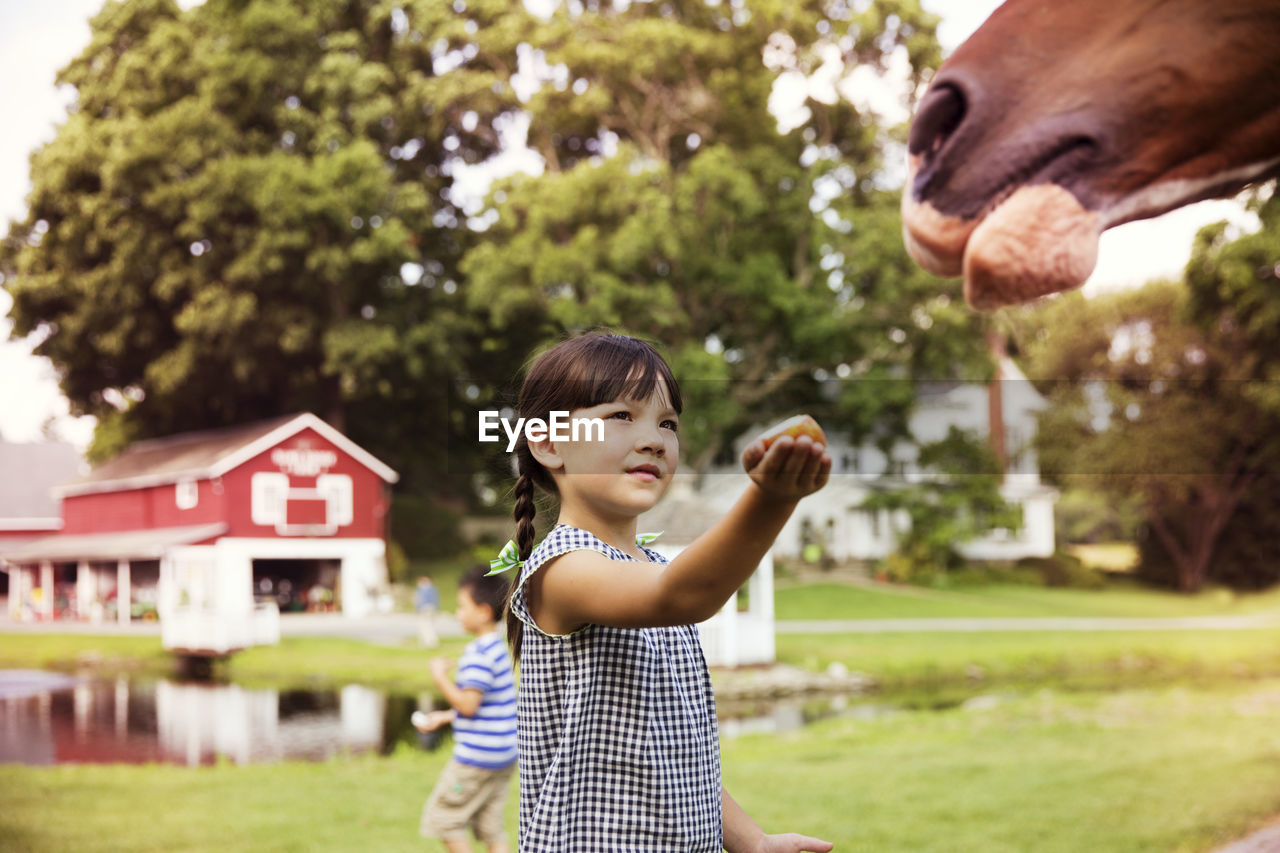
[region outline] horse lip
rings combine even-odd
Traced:
[[[903,194],[902,211],[904,239],[909,253],[926,270],[940,276],[952,277],[961,275],[969,237],[985,218],[1023,186],[1054,183],[1075,194],[1083,206],[1089,206],[1073,185],[1083,162],[1095,159],[1100,146],[1098,135],[1088,132],[1077,122],[1067,118],[1063,123],[1072,130],[1058,134],[1051,145],[1012,144],[1013,149],[1038,150],[1036,154],[1021,157],[1019,165],[1001,171],[998,178],[991,181],[994,189],[981,194],[983,201],[977,209],[952,212],[945,210],[945,184],[939,187],[941,160],[964,157],[962,140],[952,138],[932,158],[928,153],[908,154],[908,181],[911,190]]]

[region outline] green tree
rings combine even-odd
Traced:
[[[1172,563],[1178,589],[1196,591],[1211,577],[1224,533],[1252,490],[1275,481],[1280,468],[1280,419],[1259,401],[1266,395],[1240,324],[1226,306],[1218,316],[1197,318],[1188,311],[1189,294],[1185,284],[1157,282],[1136,290],[1086,299],[1077,293],[1052,301],[1022,317],[1019,337],[1030,377],[1039,383],[1052,402],[1041,422],[1037,445],[1043,470],[1058,483],[1140,500],[1151,536]]]
[[[714,457],[726,438],[763,420],[807,408],[860,441],[891,413],[900,433],[911,401],[910,376],[986,378],[990,370],[977,320],[956,295],[940,294],[937,280],[919,271],[902,250],[897,192],[886,186],[886,162],[903,130],[840,97],[828,103],[809,97],[799,123],[782,133],[769,101],[782,74],[811,75],[827,61],[845,71],[888,68],[895,56],[907,61],[911,88],[939,61],[934,17],[909,0],[879,0],[859,6],[804,0],[723,4],[689,0],[657,3],[590,3],[559,6],[531,44],[552,82],[528,99],[529,142],[547,164],[541,177],[516,176],[495,187],[485,214],[493,224],[463,260],[470,303],[500,329],[532,329],[547,340],[598,326],[624,329],[662,342],[691,397],[683,430],[698,468]],[[824,396],[825,379],[846,379],[839,394]]]
[[[498,395],[534,345],[603,324],[662,341],[691,390],[688,441],[703,464],[725,438],[753,422],[829,402],[827,415],[855,438],[903,429],[913,376],[985,378],[990,370],[977,317],[907,258],[902,246],[893,175],[906,131],[844,97],[809,97],[795,126],[781,131],[769,103],[780,77],[905,67],[904,100],[940,61],[934,18],[914,0],[876,0],[863,4],[809,0],[565,3],[543,18],[507,0],[210,0],[185,11],[170,0],[111,1],[94,21],[92,43],[59,77],[77,92],[75,107],[53,141],[34,155],[29,216],[11,227],[0,249],[0,271],[14,299],[15,334],[41,333],[38,353],[52,358],[74,410],[100,418],[94,453],[105,456],[129,440],[305,409],[316,411],[403,472],[409,491],[440,490],[445,472],[471,474],[479,453],[468,401]],[[502,181],[476,210],[459,193],[459,165],[484,162],[501,149],[501,131],[518,113],[529,116],[529,142],[546,171]],[[848,380],[831,400],[821,390],[832,376]]]
[[[481,350],[486,334],[462,306],[457,262],[473,237],[453,191],[452,165],[486,160],[500,148],[495,122],[519,104],[508,82],[526,20],[521,4],[471,1],[464,15],[435,0],[210,0],[185,11],[170,0],[110,1],[92,21],[92,42],[57,78],[77,92],[73,108],[53,140],[33,155],[28,217],[11,225],[0,251],[0,272],[12,297],[15,335],[41,334],[36,352],[52,359],[74,412],[100,418],[92,452],[107,456],[132,439],[240,422],[297,410],[314,410],[400,469],[410,488],[422,489],[446,468],[444,435],[454,376],[474,368],[467,357],[502,362],[502,353]]]

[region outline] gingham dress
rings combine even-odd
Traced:
[[[626,629],[590,624],[569,635],[553,636],[538,630],[527,608],[524,582],[551,558],[576,550],[595,550],[618,562],[636,559],[581,529],[560,525],[535,549],[523,567],[511,609],[524,624],[518,697],[518,739],[520,778],[519,849],[522,853],[641,851],[648,853],[720,852],[723,848],[718,733],[710,676],[694,626]],[[644,548],[651,561],[666,564],[663,556]]]

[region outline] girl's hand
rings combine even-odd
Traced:
[[[822,444],[816,443],[807,435],[797,439],[784,434],[766,447],[764,440],[758,438],[744,450],[742,458],[744,469],[761,490],[773,497],[788,500],[797,500],[817,491],[827,483],[831,467],[831,459]]]
[[[786,834],[764,836],[754,853],[803,853],[807,851],[814,853],[827,853],[835,848],[833,844],[816,838],[790,833]]]

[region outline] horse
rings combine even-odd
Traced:
[[[1207,198],[1226,197],[1280,175],[1280,0],[1008,0],[941,65],[919,103],[908,135],[908,177],[901,204],[906,248],[922,267],[941,276],[964,275],[964,296],[973,307],[986,310],[1081,286],[1094,269],[1100,233],[1114,225],[1157,215]]]

